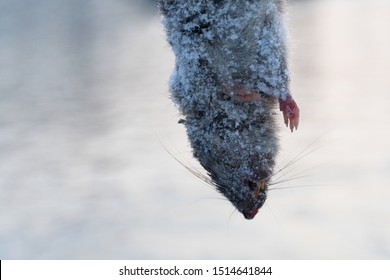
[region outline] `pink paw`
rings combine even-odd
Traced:
[[[289,126],[291,130],[292,133],[295,127],[296,131],[297,130],[299,123],[299,117],[300,111],[296,103],[292,97],[291,95],[288,95],[286,99],[286,100],[279,99],[280,109],[283,112],[284,122],[288,128]]]

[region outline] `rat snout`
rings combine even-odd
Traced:
[[[246,219],[250,220],[254,218],[258,212],[260,210],[257,208],[253,210],[248,212],[244,212],[243,214],[245,218]]]
[[[265,180],[261,180],[256,183],[253,181],[247,181],[245,186],[249,187],[249,191],[247,199],[243,203],[245,207],[241,211],[245,218],[249,220],[253,219],[257,214],[260,208],[261,208],[265,201],[267,195],[266,194],[266,184]]]

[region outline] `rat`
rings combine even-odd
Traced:
[[[172,98],[183,117],[179,122],[184,124],[193,154],[207,172],[217,190],[227,198],[246,219],[253,219],[263,205],[267,197],[268,186],[272,177],[279,148],[277,133],[278,128],[275,117],[278,104],[285,123],[292,131],[298,128],[299,120],[299,109],[289,90],[289,74],[287,62],[286,31],[284,19],[284,2],[280,0],[159,0],[158,5],[169,43],[175,55],[175,67],[170,79],[169,85]]]

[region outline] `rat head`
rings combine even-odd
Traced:
[[[272,114],[254,110],[245,110],[247,114],[236,114],[237,118],[232,121],[233,115],[220,112],[210,118],[205,117],[201,119],[197,118],[195,123],[186,122],[187,130],[192,147],[194,155],[207,171],[217,189],[248,219],[252,219],[263,205],[267,197],[268,184],[273,172],[277,150],[277,142]],[[239,108],[235,108],[235,112],[240,112]],[[251,106],[245,103],[244,107]]]

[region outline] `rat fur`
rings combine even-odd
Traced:
[[[277,126],[275,120],[275,110],[278,100],[285,119],[286,126],[289,120],[291,129],[297,128],[298,109],[289,92],[289,76],[285,38],[286,33],[283,14],[283,0],[159,0],[159,6],[168,39],[176,58],[175,68],[170,81],[170,91],[173,99],[183,116],[183,120],[194,155],[207,172],[218,190],[248,219],[252,219],[265,202],[267,195],[267,185],[273,173],[278,149]]]

